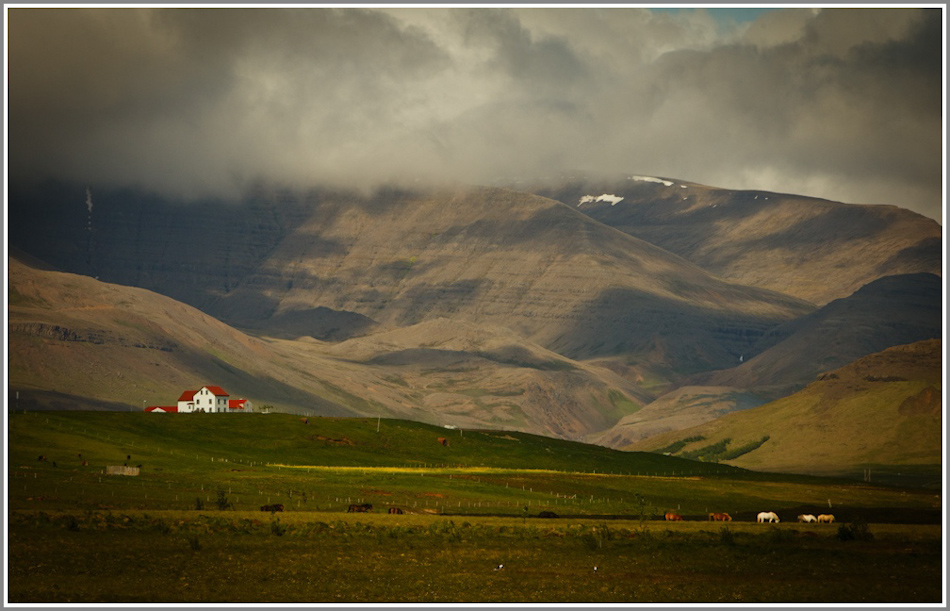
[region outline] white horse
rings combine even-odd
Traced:
[[[835,519],[834,515],[828,514],[822,514],[817,517],[817,523],[834,523]]]
[[[798,522],[811,523],[817,522],[817,518],[811,514],[802,514],[797,517]]]
[[[760,523],[768,522],[772,523],[772,522],[776,523],[780,522],[778,516],[773,512],[760,512],[757,517],[757,521]]]

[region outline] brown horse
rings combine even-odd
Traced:
[[[404,513],[402,509],[397,507],[389,507],[388,509],[388,513],[391,514],[402,514]]]
[[[709,521],[733,521],[730,515],[726,513],[709,513]]]
[[[675,513],[667,512],[664,517],[666,521],[683,521],[683,519],[681,515]]]
[[[348,508],[347,512],[367,512],[371,511],[373,507],[372,504],[351,504]]]
[[[272,513],[279,512],[284,512],[284,506],[278,503],[278,504],[267,505],[261,506],[261,511],[268,511]]]

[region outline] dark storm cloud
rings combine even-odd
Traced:
[[[93,183],[131,183],[181,195],[234,194],[259,179],[302,187],[324,181],[361,186],[397,179],[485,181],[579,170],[661,175],[728,187],[768,189],[815,195],[848,202],[896,204],[941,218],[942,13],[938,10],[902,9],[783,10],[766,12],[745,26],[714,19],[709,11],[661,12],[630,8],[568,9],[314,9],[10,9],[9,16],[10,165],[14,177],[52,174]]]

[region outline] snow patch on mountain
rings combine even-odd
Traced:
[[[578,205],[579,206],[586,203],[599,202],[609,202],[612,207],[624,199],[624,198],[620,196],[609,194],[603,194],[597,197],[586,195],[580,198]]]
[[[666,186],[672,186],[673,182],[658,178],[654,177],[644,176],[632,176],[628,179],[638,181],[653,182],[662,184]]]

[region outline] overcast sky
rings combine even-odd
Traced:
[[[668,10],[610,8],[176,9],[8,9],[9,148],[11,180],[53,175],[95,185],[133,184],[179,197],[234,196],[258,180],[298,187],[324,183],[368,187],[391,180],[453,180],[473,182],[556,175],[573,170],[661,176],[725,187],[791,192],[847,202],[900,205],[942,221],[942,14],[940,9],[791,9],[760,11]]]

